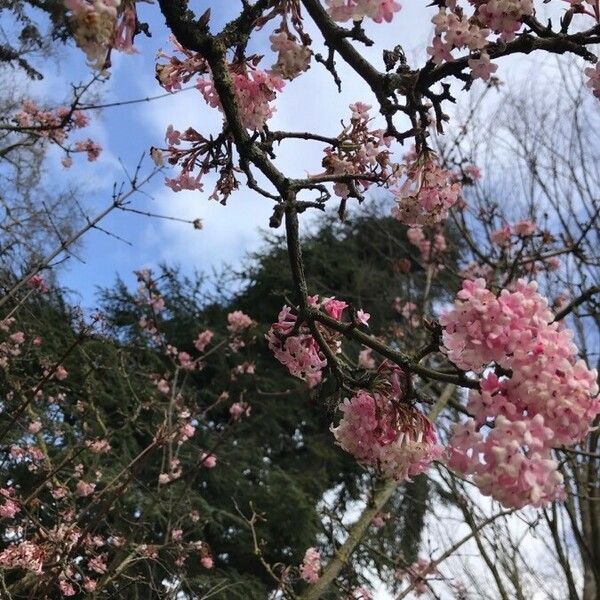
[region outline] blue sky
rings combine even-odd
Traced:
[[[198,232],[189,225],[115,212],[102,223],[102,227],[129,242],[124,243],[99,231],[89,231],[77,255],[81,260],[71,258],[62,269],[60,280],[88,307],[93,307],[95,286],[110,286],[118,273],[127,281],[133,281],[132,270],[144,267],[152,267],[163,261],[180,264],[186,270],[208,270],[226,263],[236,265],[244,255],[260,246],[259,228],[267,228],[272,203],[243,188],[231,197],[226,208],[208,199],[214,178],[205,178],[205,192],[174,193],[165,187],[160,174],[145,190],[151,197],[137,196],[133,208],[189,219],[203,218],[204,229]],[[153,145],[161,146],[168,124],[181,129],[191,125],[203,133],[220,130],[220,113],[206,106],[199,92],[192,90],[151,102],[104,109],[95,113],[90,134],[105,147],[98,162],[89,164],[81,157],[76,158],[74,167],[68,173],[58,166],[59,156],[50,157],[50,177],[63,183],[70,182],[80,190],[80,199],[92,216],[110,201],[113,184],[124,179],[123,166],[132,171],[140,156]],[[268,125],[275,129],[312,130],[331,136],[339,133],[340,119],[348,117],[348,104],[360,100],[376,104],[366,86],[349,75],[349,70],[338,60],[339,71],[346,82],[341,93],[337,92],[330,76],[321,65],[315,63],[306,75],[288,84],[277,104],[277,113]],[[114,54],[110,80],[101,86],[102,102],[114,102],[154,96],[163,92],[154,78],[155,55],[159,48],[170,49],[167,30],[157,6],[139,2],[141,20],[150,23],[152,38],[137,37],[141,53],[134,55]],[[431,37],[431,9],[423,10],[423,4],[412,2],[406,5],[391,24],[368,24],[367,29],[378,42],[375,47],[360,50],[381,67],[381,50],[401,43],[412,65],[422,65],[425,48]],[[61,100],[70,81],[87,79],[90,73],[85,64],[85,56],[77,49],[70,48],[62,55],[39,86],[33,86],[32,94]],[[299,176],[320,171],[323,146],[304,142],[280,147],[278,163],[286,171]],[[222,2],[190,2],[199,15],[208,4],[212,6],[211,26],[216,29],[233,17],[241,6],[237,0]],[[268,36],[272,27],[257,35],[252,51],[267,55],[263,62],[266,69],[274,60],[268,49]],[[321,49],[319,33],[308,27],[317,51]],[[511,75],[504,62],[497,73],[501,77]]]

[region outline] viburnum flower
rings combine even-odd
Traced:
[[[498,297],[491,291],[487,289],[485,279],[465,280],[452,310],[443,313],[440,318],[440,324],[444,327],[443,340],[449,359],[462,369],[480,372],[492,362],[496,362],[505,369],[511,368],[513,357],[516,350],[530,344],[537,334],[539,327],[549,327],[553,317],[546,300],[537,293],[537,284],[519,280],[512,291],[503,290]],[[558,328],[557,324],[550,328]]]
[[[277,93],[282,91],[285,85],[284,80],[276,74],[263,71],[248,63],[238,65],[231,65],[230,70],[242,123],[248,129],[260,131],[264,128],[266,121],[273,116],[275,109],[271,103],[275,100]],[[211,75],[199,79],[197,86],[209,105],[222,111],[222,107]]]
[[[48,293],[49,289],[48,285],[46,284],[42,275],[36,274],[29,279],[28,284],[31,287],[43,293]]]
[[[451,442],[449,466],[461,473],[473,476],[473,480],[483,494],[491,496],[506,506],[520,508],[528,505],[536,507],[558,499],[564,499],[565,493],[562,485],[563,479],[558,470],[558,463],[551,457],[550,446],[553,440],[553,430],[545,426],[543,416],[537,415],[532,419],[512,421],[501,415],[495,418],[495,426],[485,436],[475,431],[472,422],[456,425]]]
[[[239,421],[243,416],[250,417],[251,407],[245,402],[234,402],[230,407],[229,412],[232,419],[235,422]]]
[[[232,333],[240,333],[254,325],[254,322],[249,316],[238,310],[239,311],[234,311],[228,314],[227,318],[228,322],[228,330]]]
[[[378,23],[385,21],[391,22],[395,13],[401,9],[401,5],[394,0],[325,0],[329,14],[336,21],[343,22],[350,20],[359,21],[364,18],[367,17]]]
[[[92,66],[97,69],[101,69],[105,66],[108,50],[112,47],[116,33],[118,10],[122,0],[64,0],[65,7],[71,12],[69,18],[73,31],[73,35],[77,44],[85,53]]]
[[[436,158],[431,154],[423,154],[413,159],[409,154],[409,162],[406,168],[406,179],[404,183],[393,190],[397,203],[392,213],[394,217],[406,225],[413,226],[433,225],[444,221],[448,216],[449,209],[458,201],[461,191],[461,187],[451,172],[439,166]]]
[[[481,24],[486,27],[499,34],[500,38],[505,41],[510,41],[514,39],[516,33],[522,28],[522,18],[533,15],[534,11],[534,7],[533,0],[469,0],[476,8],[476,15]]]
[[[467,407],[473,418],[457,427],[451,443],[450,465],[466,474],[470,474],[483,493],[491,495],[507,506],[541,505],[563,496],[562,479],[551,456],[552,447],[577,444],[587,436],[600,409],[600,401],[597,374],[578,358],[571,331],[555,320],[546,300],[537,291],[537,284],[521,280],[498,295],[487,289],[484,279],[464,281],[453,308],[441,316],[444,346],[449,359],[461,369],[482,372],[494,363],[506,371],[506,376],[488,370],[481,382],[479,390],[471,390]],[[524,225],[521,233],[528,234],[532,228]],[[486,431],[491,423],[494,429]]]
[[[210,453],[202,453],[200,462],[202,466],[211,469],[215,467],[217,463],[217,458],[214,454]]]
[[[468,60],[468,64],[471,70],[471,75],[474,79],[479,78],[485,81],[488,81],[493,73],[498,69],[497,65],[491,62],[490,59],[489,54],[485,52],[481,52],[480,56],[476,58],[471,58]]]
[[[435,573],[436,569],[434,564],[432,564],[428,559],[420,558],[418,560],[407,567],[398,571],[396,575],[401,579],[406,578],[413,591],[416,596],[420,596],[426,593],[429,589],[427,582],[427,576]]]
[[[89,138],[83,141],[79,141],[75,143],[75,152],[85,152],[87,155],[87,160],[91,162],[96,161],[102,151],[102,147],[98,144]]]
[[[412,245],[416,246],[420,253],[421,262],[425,265],[431,264],[436,262],[447,248],[446,241],[442,230],[438,228],[429,228],[426,230],[421,227],[410,227],[407,232],[407,238]]]
[[[76,487],[76,494],[81,497],[85,497],[90,495],[94,492],[96,485],[95,483],[86,482],[82,480],[78,480]]]
[[[314,583],[318,580],[321,567],[321,559],[319,551],[313,547],[311,547],[306,550],[303,562],[300,568],[300,574],[303,580],[310,584]]]
[[[588,79],[586,83],[587,87],[592,90],[593,94],[596,98],[600,99],[600,63],[596,63],[595,67],[589,67],[584,70],[584,72]]]
[[[359,367],[366,369],[374,369],[376,365],[375,360],[372,356],[372,351],[369,347],[359,351],[358,362]]]
[[[432,461],[442,457],[443,449],[438,443],[434,426],[425,415],[406,401],[406,375],[398,368],[383,364],[378,373],[382,379],[376,391],[359,390],[351,399],[346,398],[339,408],[343,415],[337,427],[331,428],[338,444],[357,459],[362,464],[375,467],[386,475],[400,481],[407,480],[426,470]]]
[[[17,502],[14,500],[15,492],[14,488],[0,488],[0,499],[4,500],[0,507],[0,517],[7,519],[11,519],[15,517],[21,510],[21,509]]]
[[[271,42],[271,49],[279,54],[277,61],[271,70],[272,73],[279,76],[284,79],[292,80],[309,69],[312,53],[310,49],[303,44],[297,42],[293,36],[283,30],[272,34],[269,38]]]
[[[204,352],[205,349],[212,340],[215,334],[210,330],[205,330],[199,334],[194,342],[193,342],[196,349],[200,352]]]
[[[359,309],[357,312],[357,321],[365,326],[368,326],[368,322],[370,318],[371,314],[364,311]]]
[[[307,325],[303,324],[297,325],[297,317],[288,306],[284,306],[278,317],[278,322],[272,325],[265,337],[271,350],[279,362],[286,366],[291,374],[306,381],[309,387],[313,387],[321,381],[323,368],[327,366],[326,359]],[[311,304],[325,312],[334,319],[340,320],[347,304],[332,297],[319,301],[318,296],[310,297]],[[317,322],[315,325],[332,351],[338,353],[341,349],[340,334],[329,330]]]
[[[350,105],[351,117],[350,122],[337,137],[336,145],[325,148],[322,164],[325,170],[321,175],[325,176],[354,175],[353,184],[358,190],[365,191],[373,182],[373,177],[377,181],[388,185],[393,182],[398,166],[390,161],[390,152],[389,148],[392,140],[383,129],[372,129],[370,125],[371,119],[369,113],[371,106],[361,102],[357,102]],[[339,181],[334,183],[333,188],[336,195],[342,198],[348,198],[352,190],[352,185]]]

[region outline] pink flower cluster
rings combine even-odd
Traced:
[[[473,477],[473,481],[484,495],[490,496],[509,507],[520,508],[528,505],[536,507],[565,497],[562,475],[558,471],[558,463],[552,458],[550,448],[555,441],[553,429],[545,426],[543,416],[538,414],[532,418],[525,418],[518,420],[510,420],[502,415],[496,416],[493,428],[484,436],[474,419],[455,425],[449,451],[449,466],[459,472]]]
[[[158,289],[156,283],[153,278],[152,269],[142,269],[134,272],[137,278],[138,284],[138,295],[141,305],[146,305],[150,307],[154,315],[156,315],[165,309],[165,302]]]
[[[102,147],[89,138],[87,140],[81,141],[76,142],[75,147],[75,152],[85,152],[87,155],[87,160],[90,162],[96,161],[102,151]]]
[[[159,50],[157,60],[166,59],[167,63],[158,63],[156,66],[156,76],[161,86],[169,92],[180,90],[182,86],[195,76],[207,72],[207,67],[205,59],[201,57],[198,53],[188,50],[181,46],[174,36],[170,36],[170,41],[174,47],[175,55],[168,55],[164,50]],[[182,58],[177,57],[175,54],[181,54]]]
[[[306,381],[309,387],[314,387],[322,380],[322,369],[327,366],[327,361],[308,326],[298,322],[298,318],[287,305],[279,313],[277,322],[272,325],[265,337],[271,350],[279,362],[286,366],[291,374]],[[345,302],[333,298],[327,298],[319,302],[318,296],[314,296],[309,299],[313,306],[319,308],[333,318],[339,320],[347,306]],[[340,350],[340,342],[339,335],[317,324],[316,325],[327,343],[335,353]]]
[[[441,6],[438,13],[431,19],[435,27],[432,46],[426,49],[435,64],[453,60],[451,53],[452,49],[461,49],[466,48],[472,51],[479,51],[485,48],[490,30],[483,28],[473,19],[469,19],[462,10],[449,6]]]
[[[42,574],[44,562],[46,558],[44,550],[40,545],[30,541],[22,541],[22,542],[10,544],[0,553],[0,565],[5,568],[22,569],[40,575]]]
[[[323,176],[352,175],[365,175],[364,179],[352,179],[359,190],[366,190],[371,184],[374,178],[378,181],[388,183],[395,176],[396,166],[389,159],[390,154],[389,149],[392,139],[385,135],[385,129],[370,129],[369,125],[371,120],[369,113],[372,106],[360,102],[350,105],[351,115],[350,123],[337,138],[336,146],[325,148],[325,155],[322,164],[325,169]],[[334,185],[334,191],[340,198],[347,198],[351,192],[350,184],[339,180]]]
[[[511,41],[522,26],[522,18],[533,15],[533,0],[469,0],[476,12],[469,18],[456,1],[444,3],[432,20],[435,26],[435,33],[432,45],[426,49],[435,64],[453,61],[452,49],[468,49],[471,53],[468,63],[473,78],[480,78],[487,81],[497,69],[497,65],[491,62],[489,54],[485,50],[492,32],[498,35],[504,41]]]
[[[511,244],[515,237],[529,237],[535,234],[538,230],[537,224],[527,219],[523,219],[514,224],[507,224],[498,229],[494,230],[491,234],[491,241],[502,246]]]
[[[20,111],[14,115],[14,119],[18,126],[26,132],[30,130],[38,137],[49,140],[63,146],[72,130],[84,128],[89,124],[89,118],[80,110],[74,110],[65,106],[59,107],[53,110],[43,110],[30,100],[25,100]],[[76,142],[73,149],[66,149],[68,155],[61,161],[65,167],[71,166],[72,160],[69,155],[70,152],[86,152],[89,162],[97,159],[102,150],[101,146],[89,138],[83,141]]]
[[[600,99],[600,61],[593,67],[589,67],[584,70],[584,72],[588,79],[586,83],[587,87],[592,90],[593,94],[596,98]]]
[[[300,567],[300,574],[303,580],[310,584],[314,583],[318,580],[321,567],[321,557],[319,551],[313,547],[311,547],[306,550],[302,565]]]
[[[133,42],[136,30],[137,18],[134,2],[133,6],[128,8],[123,11],[121,20],[117,27],[113,42],[113,48],[122,52],[130,54],[137,53],[133,46]]]
[[[228,330],[234,334],[238,334],[253,326],[255,323],[250,317],[241,311],[237,310],[239,311],[234,311],[228,314],[227,318],[228,322]]]
[[[284,31],[274,32],[270,37],[271,49],[279,54],[277,61],[270,72],[284,79],[292,80],[309,69],[312,55],[310,48],[297,41],[295,37]]]
[[[204,352],[205,348],[209,345],[213,338],[215,334],[210,330],[205,330],[199,334],[194,342],[193,342],[196,349],[200,352]]]
[[[433,225],[444,221],[448,216],[449,209],[460,199],[461,187],[451,172],[439,166],[437,160],[431,155],[422,155],[409,162],[406,169],[406,181],[393,191],[396,198],[397,204],[392,213],[395,218],[409,226],[416,226]]]
[[[397,368],[385,366],[379,372],[385,377],[377,392],[361,390],[353,397],[345,400],[338,408],[343,414],[338,426],[331,429],[338,444],[363,464],[375,467],[387,476],[400,481],[407,480],[425,471],[433,460],[440,458],[443,452],[442,448],[437,442],[437,436],[433,425],[426,416],[404,399],[405,385],[402,381],[404,374]]]
[[[554,321],[546,299],[537,292],[537,284],[520,280],[509,290],[505,289],[497,296],[487,288],[483,279],[465,281],[453,308],[441,316],[440,322],[444,328],[443,339],[448,358],[461,369],[481,372],[493,362],[502,368],[504,376],[489,371],[481,383],[480,390],[471,391],[467,408],[474,417],[466,423],[458,425],[451,443],[451,465],[463,473],[472,475],[482,490],[509,506],[540,505],[562,495],[561,479],[551,455],[552,446],[577,444],[587,436],[594,419],[600,412],[596,371],[588,368],[584,361],[578,359],[571,331]],[[494,428],[484,436],[486,425],[495,422]]]
[[[117,25],[118,9],[122,0],[64,0],[65,7],[71,12],[69,19],[72,27],[75,40],[77,44],[85,53],[93,68],[104,69],[109,49],[113,46]]]
[[[14,329],[16,322],[14,318],[8,318],[0,321],[0,332],[6,334],[6,339],[0,341],[0,368],[6,368],[9,364],[11,360],[21,354],[21,348],[26,340],[24,332],[20,331],[14,331],[11,333],[12,329]]]
[[[516,34],[522,26],[522,18],[532,16],[534,12],[534,5],[533,0],[469,0],[476,8],[476,18],[486,27],[499,34],[500,38],[505,41],[510,41],[514,39]]]
[[[42,293],[48,293],[50,289],[46,282],[41,274],[36,274],[29,279],[28,284],[31,288],[35,289]]]
[[[395,13],[401,9],[401,5],[394,0],[326,0],[327,10],[330,15],[335,21],[342,22],[351,20],[355,21],[359,21],[365,18],[369,18],[378,23],[385,21],[389,23],[393,18]]]
[[[405,568],[398,571],[397,573],[397,577],[402,579],[406,578],[412,590],[416,596],[420,596],[428,592],[429,588],[427,581],[427,576],[436,573],[435,565],[431,563],[428,559],[420,558],[416,562]]]
[[[229,409],[229,413],[231,417],[232,421],[236,422],[240,420],[244,417],[249,417],[251,412],[251,407],[248,403],[241,401],[243,402],[236,402],[231,405]]]
[[[230,69],[240,116],[243,126],[248,129],[260,131],[264,128],[266,121],[273,116],[275,109],[272,105],[277,93],[282,91],[285,84],[284,80],[275,73],[268,73],[249,64],[245,63],[241,65],[231,65]],[[222,111],[222,106],[214,85],[212,75],[199,79],[197,86],[207,103],[212,107]]]
[[[447,248],[446,241],[441,228],[430,229],[426,233],[423,228],[417,227],[410,227],[407,232],[407,237],[410,243],[419,250],[421,262],[426,265],[435,262]]]
[[[7,519],[13,519],[21,510],[19,504],[15,500],[15,489],[11,487],[0,489],[0,498],[3,502],[0,506],[0,518]]]
[[[24,100],[21,109],[14,117],[18,127],[34,129],[38,136],[60,143],[65,141],[70,129],[78,129],[86,127],[89,123],[89,120],[85,113],[79,110],[72,111],[68,106],[62,106],[52,110],[47,110],[40,108],[37,104],[30,100]]]

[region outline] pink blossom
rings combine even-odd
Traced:
[[[431,155],[421,155],[407,165],[405,182],[393,190],[397,203],[392,214],[395,218],[407,225],[412,226],[434,225],[443,221],[448,217],[449,209],[458,201],[461,191],[461,187],[450,172],[439,165],[437,160]]]
[[[300,567],[300,574],[303,580],[310,584],[314,583],[318,580],[321,567],[321,557],[319,551],[313,547],[311,547],[306,550],[302,565]]]
[[[485,52],[481,52],[479,58],[472,58],[468,59],[468,64],[471,70],[471,75],[474,79],[479,78],[485,81],[488,81],[493,73],[498,69],[497,65],[491,62],[489,55]]]
[[[96,485],[95,483],[90,483],[82,480],[78,480],[75,490],[78,496],[82,497],[86,497],[90,495],[94,492]]]
[[[211,469],[215,467],[217,463],[217,458],[214,454],[210,453],[203,453],[201,456],[201,465],[209,469]]]
[[[295,78],[303,72],[309,70],[312,53],[310,49],[302,43],[298,43],[295,38],[286,32],[282,31],[272,34],[269,38],[271,42],[271,49],[279,54],[276,64],[272,67],[271,72],[285,79],[291,80]]]
[[[372,356],[372,350],[369,348],[365,348],[359,352],[358,363],[360,368],[369,369],[374,369],[376,365],[374,358]]]
[[[68,580],[64,579],[59,579],[59,588],[63,596],[70,597],[76,594],[75,588],[73,586]]]
[[[114,38],[113,47],[117,50],[130,54],[136,53],[133,43],[136,28],[137,20],[135,8],[128,8],[123,11],[120,22],[117,27]]]
[[[214,566],[214,561],[212,557],[213,556],[207,555],[206,556],[202,556],[201,561],[200,561],[203,567],[207,569],[212,569]]]
[[[32,422],[28,425],[28,429],[29,433],[33,434],[37,434],[42,429],[42,425],[41,421],[37,420]]]
[[[66,379],[68,376],[68,372],[63,365],[58,365],[58,366],[55,370],[54,374],[55,378],[61,381]]]
[[[210,330],[205,330],[199,334],[195,341],[194,340],[194,345],[199,352],[204,352],[206,346],[210,343],[214,336],[214,333]]]
[[[362,324],[366,326],[368,326],[368,322],[370,318],[371,315],[361,309],[360,308],[357,312],[357,320]]]
[[[397,167],[390,159],[390,146],[392,138],[386,135],[386,130],[371,128],[369,111],[372,106],[359,102],[349,105],[351,113],[350,124],[344,128],[339,137],[344,143],[326,147],[322,164],[325,170],[317,176],[357,175],[353,185],[361,192],[367,189],[373,184],[373,177],[378,181],[387,185],[395,180]],[[351,186],[343,182],[335,182],[333,188],[336,195],[342,198],[348,198],[351,192]],[[361,174],[370,174],[370,179],[360,179]]]
[[[435,230],[431,231],[426,235],[422,227],[410,227],[407,232],[407,237],[410,243],[417,247],[420,252],[420,257],[423,264],[429,264],[435,262],[446,249],[447,247],[445,238],[441,230]]]
[[[85,53],[92,66],[97,69],[104,69],[108,51],[113,45],[117,24],[117,9],[121,0],[96,0],[92,3],[80,0],[65,0],[65,6],[70,12],[69,20],[76,43]]]
[[[107,570],[107,566],[105,557],[101,556],[96,556],[89,560],[87,565],[90,570],[96,573],[101,574],[105,573]]]
[[[91,162],[95,161],[99,156],[102,151],[102,147],[96,143],[92,140],[88,138],[87,140],[81,141],[76,142],[75,147],[75,151],[80,152],[85,152],[87,155],[87,160]]]
[[[327,9],[329,14],[335,21],[344,22],[350,20],[359,21],[366,17],[371,19],[378,23],[385,21],[389,23],[393,20],[394,14],[401,9],[401,5],[394,0],[326,0]]]
[[[375,467],[383,473],[400,481],[406,480],[426,470],[432,461],[441,457],[442,449],[438,444],[434,426],[425,415],[403,400],[405,384],[401,382],[406,377],[399,369],[384,365],[380,370],[382,380],[377,392],[362,390],[350,399],[346,399],[338,408],[343,415],[337,427],[331,429],[338,444],[363,464]]]
[[[275,100],[277,93],[282,91],[285,84],[284,80],[274,73],[267,73],[247,63],[239,66],[230,66],[232,81],[234,86],[242,123],[246,128],[261,131],[267,122],[273,115],[276,109],[270,104]],[[197,85],[207,104],[222,111],[220,100],[216,91],[211,77],[209,78],[202,78],[198,81]]]
[[[240,333],[254,325],[254,322],[249,316],[238,310],[239,311],[234,311],[228,314],[227,318],[228,322],[228,330],[232,333]]]
[[[229,412],[231,417],[234,422],[238,421],[244,416],[250,416],[251,407],[245,402],[234,402],[230,407]]]
[[[373,518],[371,522],[371,523],[375,528],[379,529],[383,527],[389,517],[389,513],[377,513]]]
[[[13,498],[15,494],[15,490],[12,488],[2,488],[0,491],[0,497],[4,498],[4,503],[0,507],[0,517],[7,519],[11,519],[15,517],[21,510],[20,506],[17,503]]]
[[[528,504],[539,506],[562,496],[562,480],[550,453],[553,446],[578,444],[586,437],[595,418],[600,412],[600,399],[598,395],[597,374],[578,358],[571,331],[555,321],[546,299],[537,292],[537,284],[520,280],[509,290],[505,289],[497,296],[487,289],[484,279],[464,281],[453,309],[443,314],[439,321],[444,326],[443,339],[448,358],[461,369],[481,372],[494,362],[510,373],[501,377],[489,371],[482,381],[479,390],[470,390],[468,408],[474,418],[457,427],[451,444],[450,465],[464,473],[471,474],[480,489],[508,506],[520,507]],[[481,432],[483,427],[492,420],[496,425],[486,436]]]
[[[28,282],[29,286],[43,293],[47,293],[49,290],[49,288],[45,282],[43,276],[39,274],[36,274],[31,277]]]
[[[596,98],[600,99],[600,62],[597,62],[593,67],[589,67],[584,70],[584,72],[588,79],[586,83],[587,87],[591,89],[593,94]]]
[[[316,385],[321,381],[322,369],[328,364],[317,342],[314,338],[309,327],[301,325],[295,335],[290,335],[295,330],[297,318],[288,306],[284,306],[278,317],[278,322],[273,324],[266,335],[269,347],[280,362],[287,367],[291,374],[305,380],[310,388]],[[325,298],[321,303],[316,295],[309,299],[313,306],[322,310],[331,317],[339,320],[347,306],[345,302],[333,298]],[[327,329],[319,324],[316,324],[323,337],[324,341],[337,353],[341,350],[340,341],[340,335]]]
[[[38,575],[42,575],[44,562],[46,557],[43,547],[33,542],[26,540],[16,544],[11,544],[0,553],[0,565],[9,568],[20,568]]]
[[[91,452],[95,454],[105,454],[111,451],[111,446],[109,442],[105,439],[98,439],[94,440],[87,440],[86,445]]]
[[[420,596],[428,592],[429,588],[427,584],[427,575],[434,574],[436,570],[435,565],[428,560],[420,557],[415,563],[413,563],[404,569],[400,569],[396,575],[400,578],[407,578],[412,590],[416,596]]]

